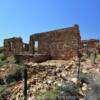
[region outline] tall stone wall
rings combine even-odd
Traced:
[[[23,43],[21,38],[17,38],[16,37],[12,38],[6,39],[4,41],[4,54],[7,56],[9,56],[17,54],[22,53],[23,49]]]
[[[35,46],[35,42],[38,42],[38,45],[37,50],[39,54],[46,54],[50,55],[52,59],[69,59],[75,56],[77,56],[78,47],[79,49],[80,47],[81,41],[79,27],[78,25],[73,25],[75,26],[63,29],[57,30],[46,32],[41,33],[32,35],[30,37],[30,48],[29,46],[30,53],[35,53],[34,48],[35,48],[34,44]]]

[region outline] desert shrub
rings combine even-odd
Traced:
[[[7,59],[7,57],[3,55],[1,55],[0,58],[1,61],[3,61]]]
[[[85,53],[83,53],[81,59],[82,62],[86,61],[87,57],[87,54]]]
[[[4,85],[4,82],[3,78],[0,78],[0,85]]]
[[[77,85],[72,82],[68,82],[70,83],[66,83],[61,86],[62,87],[57,87],[56,89],[44,92],[45,93],[37,93],[37,97],[36,95],[37,99],[38,100],[78,100],[79,99],[78,96],[78,89]]]
[[[98,54],[96,58],[97,61],[100,61],[100,54]]]
[[[97,53],[95,51],[91,53],[90,58],[92,63],[96,63]]]
[[[3,96],[6,94],[6,86],[2,85],[0,85],[0,100],[5,100]]]
[[[6,83],[11,83],[12,82],[21,80],[23,78],[24,68],[22,65],[14,65],[10,70],[7,76],[5,77]]]
[[[85,95],[85,100],[100,100],[100,74],[96,73],[95,74],[94,76],[93,74],[93,80],[91,81],[89,87],[90,85],[90,88],[87,92],[86,97]]]
[[[2,67],[2,61],[0,59],[0,67]]]
[[[6,57],[2,54],[0,54],[0,67],[4,66],[3,65],[6,61]]]
[[[85,58],[89,58],[91,54],[91,51],[86,51],[88,52],[84,52],[83,55]]]
[[[58,93],[59,95],[59,90],[57,89],[53,90],[47,91],[46,92],[40,93],[35,94],[37,99],[38,100],[56,100]]]
[[[4,50],[3,47],[0,47],[0,53],[3,53]]]

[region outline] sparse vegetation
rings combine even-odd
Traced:
[[[7,93],[6,92],[5,89],[6,91],[6,86],[2,85],[0,85],[0,100],[4,100],[3,95]]]
[[[85,100],[100,100],[100,77],[99,79],[100,75],[100,74],[95,73],[95,77],[93,77],[93,79],[90,83],[91,89],[89,90],[88,91],[86,95]]]
[[[38,100],[56,100],[56,98],[59,94],[60,91],[57,89],[53,90],[47,91],[46,92],[40,93],[35,94],[35,95],[37,99]]]
[[[21,65],[17,65],[13,66],[9,71],[8,74],[5,79],[6,79],[6,82],[9,83],[16,81],[18,81],[22,79],[23,77],[23,73],[24,67]]]
[[[97,61],[100,61],[100,54],[98,54],[96,58]]]
[[[100,61],[100,54],[96,52],[89,52],[89,50],[87,55],[87,53],[83,53],[83,55],[81,59],[81,61],[86,61],[84,60],[90,59],[92,63],[95,63],[96,61]]]
[[[0,54],[0,67],[2,67],[6,61],[7,57],[2,54]]]
[[[0,47],[0,54],[3,53],[4,48],[2,47]]]
[[[67,97],[67,100],[73,100],[71,99],[76,100],[78,99],[78,90],[77,85],[72,82],[68,82],[70,83],[67,83],[64,85],[60,87],[58,87],[55,89],[54,89],[41,93],[40,92],[34,95],[37,97],[37,100],[66,100]]]
[[[23,79],[24,70],[24,66],[22,65],[15,64],[15,61],[14,56],[7,57],[3,55],[3,48],[1,48],[0,51],[0,68],[1,66],[7,67],[7,72],[5,76],[0,80],[0,100],[4,100],[4,97],[6,93],[6,89],[5,82],[7,86],[11,86],[12,83],[17,84],[17,82]],[[37,100],[63,100],[67,97],[71,97],[67,100],[74,99],[78,99],[79,88],[81,87],[77,87],[77,84],[72,84],[72,80],[70,84],[66,84],[60,87],[55,89],[51,89],[45,92],[41,92],[39,91],[34,93],[32,90],[34,97],[35,95],[36,99]],[[82,62],[83,63],[88,60],[95,64],[95,62],[100,61],[100,54],[98,54],[94,52],[89,52],[88,50],[88,53],[84,53],[80,58],[79,63],[74,62],[77,66],[81,67],[81,64],[78,64]],[[99,91],[100,93],[100,88],[98,84],[93,84],[92,87],[92,92],[90,91],[88,91],[88,95],[87,93],[86,98],[89,98],[91,99],[89,100],[93,100],[91,98],[94,98],[92,96],[93,94],[96,99],[97,94],[95,94]],[[87,76],[82,75],[79,72],[79,79],[80,83],[82,80],[84,84],[85,81],[87,85],[88,84],[89,84],[93,82],[94,81],[89,82],[91,81],[87,80]],[[62,68],[63,70],[62,66],[60,70],[60,66],[59,69],[60,71],[61,69],[62,73],[61,72],[56,70],[57,71],[53,71],[57,73],[56,76],[54,73],[52,77],[55,75],[56,77],[58,73],[60,76],[58,77],[63,78],[65,84],[65,76],[67,71],[63,72],[63,71]],[[57,63],[56,60],[50,60],[46,62],[49,64],[55,64]],[[64,66],[68,71],[68,69],[70,67],[66,67],[68,65]],[[50,83],[45,82],[45,84],[49,86],[48,84]],[[36,84],[31,82],[29,83],[33,83],[30,85]],[[41,83],[38,84],[43,84],[42,80]],[[73,66],[74,66],[74,64],[70,64]],[[3,70],[1,71],[4,71],[3,67],[2,68]],[[52,80],[54,81],[54,79],[49,79]],[[70,70],[67,72],[70,72],[71,68]],[[40,74],[41,76],[40,77],[43,75],[41,74]],[[53,68],[52,70],[54,70]],[[86,73],[84,74],[86,75]],[[37,52],[37,49],[36,50]],[[72,76],[72,73],[71,74]],[[99,96],[99,93],[98,94]]]
[[[2,55],[1,54],[0,59],[2,61],[4,61],[8,58],[6,56]]]

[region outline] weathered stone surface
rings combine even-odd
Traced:
[[[45,32],[38,34],[34,34],[30,36],[30,53],[35,53],[35,45],[34,47],[36,40],[38,43],[38,51],[36,51],[40,54],[48,54],[50,55],[52,59],[65,59],[63,60],[69,59],[73,57],[77,56],[77,51],[80,46],[81,40],[80,36],[79,27],[78,25],[74,25],[73,27],[63,29],[57,30],[46,32]]]
[[[32,55],[34,54],[17,54],[15,55],[16,63],[22,63],[35,62],[39,63],[50,59],[50,56],[48,55],[38,54]]]
[[[36,34],[30,36],[30,40],[29,44],[23,43],[22,39],[21,38],[17,38],[13,37],[15,38],[5,39],[4,42],[4,53],[6,56],[17,55],[22,54],[22,58],[23,58],[23,54],[37,54],[35,53],[39,54],[48,55],[53,59],[60,59],[67,60],[78,55],[78,52],[77,52],[80,47],[81,41],[79,27],[78,25],[74,25],[73,27],[66,28],[52,31]],[[28,57],[29,61],[31,60]],[[37,41],[37,44],[34,44],[36,43]],[[20,56],[19,59],[21,58]],[[37,48],[36,46],[37,45]]]
[[[77,94],[79,96],[78,97],[84,100],[85,95],[87,98],[87,91],[95,91],[95,90],[96,87],[97,87],[100,86],[100,80],[98,76],[100,75],[100,70],[98,71],[96,71],[96,69],[100,69],[100,62],[97,63],[95,67],[92,63],[91,65],[91,61],[87,60],[83,62],[81,62],[81,72],[79,76],[79,79],[81,84],[78,87],[77,82],[77,73],[78,69],[77,60],[73,59],[68,61],[58,60],[50,60],[45,62],[39,63],[32,63],[32,62],[27,64],[28,74],[28,98],[34,98],[34,100],[35,100],[34,95],[34,93],[39,92],[37,91],[44,92],[54,89],[59,86],[59,87],[66,86],[66,90],[65,88],[67,96],[74,97],[72,96],[77,97]],[[10,93],[7,100],[14,99],[18,97],[19,100],[23,100],[23,88],[24,90],[23,84],[23,80],[11,85],[9,85],[9,87],[7,89]],[[79,89],[78,94],[76,93],[76,90]],[[99,91],[100,87],[99,89],[98,87],[96,90]],[[62,97],[66,95],[62,94]],[[32,95],[29,93],[33,93]],[[0,71],[4,71],[4,68],[3,70]],[[98,91],[98,96],[99,94],[99,92]],[[92,86],[93,88],[90,87]],[[17,96],[20,95],[19,97]],[[95,88],[95,84],[96,86]]]
[[[21,38],[16,38],[15,36],[14,38],[6,39],[4,41],[4,54],[7,56],[9,56],[21,53],[23,52],[23,43]]]
[[[82,40],[83,51],[86,52],[87,50],[90,51],[96,50],[100,51],[100,41],[96,39],[92,39],[88,40]]]

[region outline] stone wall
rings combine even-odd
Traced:
[[[7,56],[9,56],[21,53],[22,51],[23,53],[23,43],[21,38],[17,38],[16,37],[12,38],[6,39],[4,41],[4,54]]]
[[[16,60],[16,63],[24,63],[24,64],[29,62],[33,62],[33,63],[37,62],[38,63],[43,62],[47,60],[50,60],[51,59],[49,55],[37,54],[38,55],[28,54],[17,54],[14,56]]]
[[[95,39],[91,39],[89,40],[83,40],[82,42],[83,50],[85,51],[89,50],[87,51],[92,51],[96,50],[100,51],[100,45],[99,40]]]
[[[36,45],[38,46],[37,49],[38,54],[46,54],[50,55],[52,59],[62,59],[66,60],[71,58],[75,56],[77,56],[77,51],[80,46],[81,41],[79,27],[78,25],[73,25],[75,26],[63,29],[56,30],[47,32],[44,32],[36,34],[30,36],[30,48],[29,46],[30,53],[35,53],[35,42],[39,43]]]
[[[60,59],[67,60],[78,55],[78,50],[81,46],[81,39],[80,34],[79,27],[78,25],[74,25],[73,27],[66,28],[52,31],[46,32],[44,32],[36,34],[30,36],[30,40],[29,44],[23,43],[22,39],[21,38],[17,38],[13,37],[15,38],[5,39],[4,42],[4,53],[6,56],[17,55],[34,54],[34,55],[36,54],[49,55],[51,59]]]

